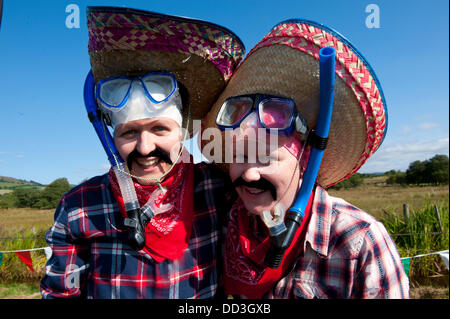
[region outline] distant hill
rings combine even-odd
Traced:
[[[0,189],[6,190],[23,189],[34,189],[32,188],[39,189],[40,189],[46,186],[42,184],[31,180],[29,181],[18,179],[11,177],[4,176],[0,176]]]

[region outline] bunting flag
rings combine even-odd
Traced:
[[[4,253],[15,253],[20,259],[29,268],[31,272],[34,272],[32,259],[31,256],[30,251],[40,250],[44,250],[45,255],[47,260],[48,261],[52,255],[52,249],[49,247],[44,247],[40,248],[36,248],[25,250],[0,251],[0,267],[3,263],[3,259]],[[447,269],[449,269],[449,250],[445,250],[447,251],[442,251],[408,257],[401,258],[402,263],[406,274],[409,277],[411,259],[436,254],[440,256],[444,263]]]
[[[19,257],[21,261],[27,265],[27,267],[32,271],[30,272],[34,272],[31,256],[30,251],[19,251],[14,253]]]
[[[406,259],[401,259],[401,261],[403,265],[405,272],[409,279],[409,275],[410,263],[411,259],[409,258],[404,258]]]
[[[439,252],[439,254],[442,259],[444,263],[448,270],[449,268],[449,250],[445,251]]]
[[[410,261],[412,258],[416,258],[421,257],[432,255],[440,255],[440,256],[444,263],[448,270],[449,268],[449,250],[445,250],[447,251],[432,252],[432,253],[418,255],[410,257],[405,257],[401,258],[402,263],[405,270],[405,273],[409,276]]]
[[[52,255],[52,249],[49,247],[45,247],[44,250],[45,255],[47,260],[48,261]]]
[[[34,273],[33,264],[33,263],[30,252],[32,251],[43,250],[46,256],[47,260],[49,259],[52,253],[52,249],[49,247],[39,247],[41,248],[36,248],[21,250],[0,251],[0,266],[2,265],[3,261],[3,254],[6,253],[15,253],[23,263],[27,266],[30,271]]]

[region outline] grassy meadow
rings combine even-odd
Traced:
[[[351,189],[329,190],[330,195],[342,198],[372,215],[383,222],[397,245],[401,257],[409,257],[419,254],[448,249],[448,242],[449,186],[398,186],[386,185],[384,175],[365,179],[362,185]],[[43,236],[53,222],[54,210],[18,209],[0,209],[0,251],[43,247],[47,246]],[[39,282],[43,275],[46,258],[43,250],[30,252],[33,260],[34,273],[30,272],[14,253],[5,253],[3,257],[3,264],[0,268],[0,298],[40,298],[39,289]],[[422,298],[449,299],[448,287],[449,282],[448,271],[438,255],[433,255],[427,257],[411,259],[410,276],[411,298],[417,299]],[[408,236],[396,236],[400,233],[439,233],[437,219],[434,209],[434,204],[439,208],[444,234]],[[410,212],[410,219],[403,218],[403,204],[408,204]]]
[[[386,213],[392,213],[403,214],[403,204],[407,204],[411,210],[417,210],[421,208],[427,200],[434,204],[444,202],[449,203],[449,185],[433,186],[409,186],[389,185],[385,184],[386,176],[378,176],[364,179],[364,183],[356,188],[343,189],[337,190],[329,189],[329,194],[333,196],[340,197],[377,218],[381,217]]]
[[[20,250],[24,249],[46,247],[47,245],[44,238],[46,231],[52,226],[54,210],[42,210],[22,208],[15,208],[13,209],[0,209],[0,251]],[[44,274],[44,267],[46,262],[46,258],[43,250],[30,251],[34,272],[32,273],[23,262],[19,259],[15,253],[3,253],[3,263],[0,267],[0,298],[40,298],[39,287],[40,280]]]

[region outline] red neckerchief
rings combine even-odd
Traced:
[[[192,228],[192,222],[194,213],[193,198],[193,192],[194,168],[192,161],[188,163],[180,162],[176,164],[161,184],[168,190],[164,195],[155,196],[154,192],[159,190],[157,185],[145,186],[133,181],[140,207],[144,206],[153,194],[156,207],[166,204],[171,204],[174,206],[169,210],[154,216],[145,228],[146,236],[146,243],[143,249],[146,253],[150,254],[157,262],[161,262],[166,259],[175,260],[181,257],[188,244]],[[111,168],[108,175],[111,185],[113,193],[117,201],[122,217],[127,218],[123,200],[117,180],[113,170]]]
[[[261,243],[256,239],[250,229],[249,224],[248,212],[245,207],[240,198],[236,201],[231,210],[228,225],[225,252],[225,268],[224,281],[225,293],[228,295],[243,295],[247,298],[252,299],[259,299],[273,287],[281,278],[285,276],[287,271],[303,248],[303,241],[310,215],[313,196],[313,192],[306,207],[304,220],[297,230],[291,245],[287,250],[279,268],[277,269],[272,269],[264,265],[264,258],[270,246],[270,238],[268,235]]]

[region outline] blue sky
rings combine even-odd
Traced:
[[[59,177],[65,177],[74,185],[87,178],[104,173],[109,167],[108,161],[86,115],[82,95],[84,80],[90,67],[87,47],[88,39],[85,11],[87,5],[107,5],[122,6],[207,20],[229,28],[241,38],[248,52],[277,22],[292,18],[304,18],[320,22],[338,31],[346,37],[361,51],[377,73],[387,100],[389,116],[389,129],[384,143],[359,172],[382,172],[393,169],[405,171],[411,161],[428,159],[437,154],[449,154],[449,33],[448,0],[413,1],[409,0],[345,0],[297,1],[286,2],[261,0],[195,1],[88,1],[74,0],[32,1],[4,0],[2,22],[0,32],[0,94],[1,98],[0,127],[0,175],[41,182],[47,184]],[[76,4],[80,10],[80,28],[66,28],[66,6]],[[368,15],[365,8],[370,4],[378,4],[380,15],[380,28],[368,28],[365,22]]]

